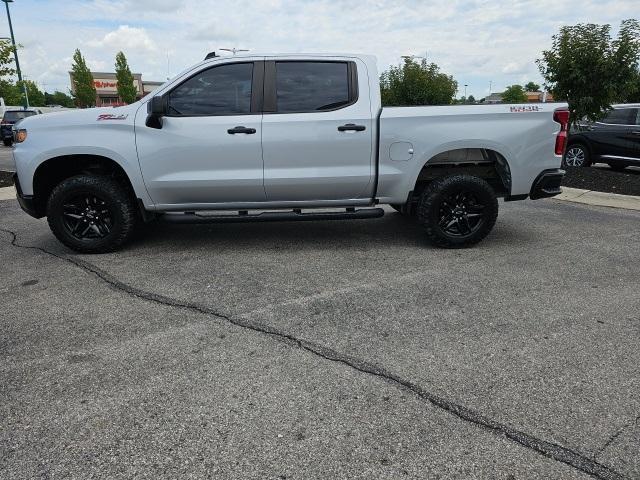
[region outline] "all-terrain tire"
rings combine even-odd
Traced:
[[[47,219],[50,228],[59,241],[68,247],[80,253],[104,253],[116,250],[125,244],[133,235],[138,219],[138,214],[133,196],[122,182],[110,176],[83,174],[65,179],[53,189],[47,204]],[[89,234],[95,237],[83,238],[78,236],[85,226],[89,229]],[[92,226],[94,221],[102,226],[108,225],[100,231]],[[77,224],[82,221],[81,228],[73,229],[69,224]],[[81,203],[83,207],[86,200],[87,209],[79,208],[75,205]]]
[[[445,248],[461,248],[470,246],[478,243],[488,235],[494,226],[498,215],[498,203],[496,195],[493,189],[485,180],[472,175],[460,174],[436,179],[427,186],[421,195],[418,205],[418,220],[425,230],[427,238],[434,245]]]

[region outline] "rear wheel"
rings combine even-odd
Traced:
[[[583,144],[577,143],[569,145],[566,151],[563,158],[563,166],[568,167],[587,167],[591,165],[589,154],[587,148]]]
[[[116,250],[132,237],[137,221],[137,213],[134,200],[125,187],[113,177],[93,175],[79,175],[63,180],[52,192],[47,203],[47,219],[52,232],[65,246],[82,253],[102,253]]]
[[[421,196],[418,207],[418,219],[425,229],[428,240],[438,246],[448,248],[459,248],[473,245],[479,242],[489,234],[495,224],[498,213],[498,202],[493,188],[483,179],[469,175],[455,175],[436,179],[427,186]]]

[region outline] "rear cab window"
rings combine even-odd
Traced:
[[[320,112],[340,109],[357,102],[357,82],[355,74],[355,63],[343,61],[275,61],[275,104],[272,109],[266,108],[267,111],[273,111],[277,113],[297,113]]]

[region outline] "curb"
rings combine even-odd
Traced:
[[[632,196],[579,189],[566,187],[562,187],[562,193],[552,198],[554,200],[558,200],[597,206],[601,206],[634,210],[640,210],[640,196]]]
[[[16,197],[16,192],[15,187],[12,186],[8,187],[0,188],[0,200],[4,200],[15,199]]]

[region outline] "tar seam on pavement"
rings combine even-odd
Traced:
[[[343,355],[331,349],[280,331],[269,326],[235,318],[196,304],[185,302],[142,290],[121,282],[91,263],[72,257],[60,255],[40,247],[18,244],[16,232],[0,228],[1,231],[12,236],[11,245],[18,248],[36,250],[72,264],[95,276],[117,290],[138,298],[171,307],[187,309],[202,314],[222,319],[236,326],[277,338],[324,359],[342,364],[362,373],[373,375],[407,390],[437,407],[457,417],[508,439],[547,457],[571,466],[598,479],[625,479],[623,475],[611,468],[596,461],[596,454],[593,459],[571,449],[539,438],[493,420],[473,410],[427,391],[415,384],[381,368],[361,360]],[[614,440],[610,440],[597,452],[601,453]]]

